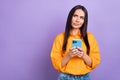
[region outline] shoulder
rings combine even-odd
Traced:
[[[60,34],[56,35],[56,38],[61,39],[59,38],[64,38],[64,32],[61,32],[63,33],[58,33]]]
[[[88,40],[91,42],[96,40],[96,39],[93,33],[89,32],[87,32]]]
[[[55,37],[63,37],[64,36],[64,32],[62,32],[60,33]]]
[[[89,38],[95,38],[93,33],[89,32],[87,32],[88,39]]]
[[[89,37],[94,36],[94,34],[90,32],[87,32],[87,34]]]
[[[64,32],[57,34],[55,38],[55,40],[60,41],[64,39]]]

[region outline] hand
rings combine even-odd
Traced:
[[[70,48],[69,51],[68,56],[71,58],[77,56],[78,50],[77,48]]]
[[[82,48],[78,47],[76,48],[77,50],[77,55],[76,56],[80,57],[78,58],[83,58],[84,54],[84,52]]]

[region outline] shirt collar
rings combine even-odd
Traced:
[[[70,33],[70,36],[79,36],[80,38],[81,34],[80,31],[76,34],[74,34]]]

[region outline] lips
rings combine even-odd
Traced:
[[[81,24],[72,23],[74,24],[72,25],[78,26]]]

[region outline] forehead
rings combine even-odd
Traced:
[[[78,9],[73,13],[78,15],[81,16],[85,16],[85,14],[83,10],[82,9]]]

